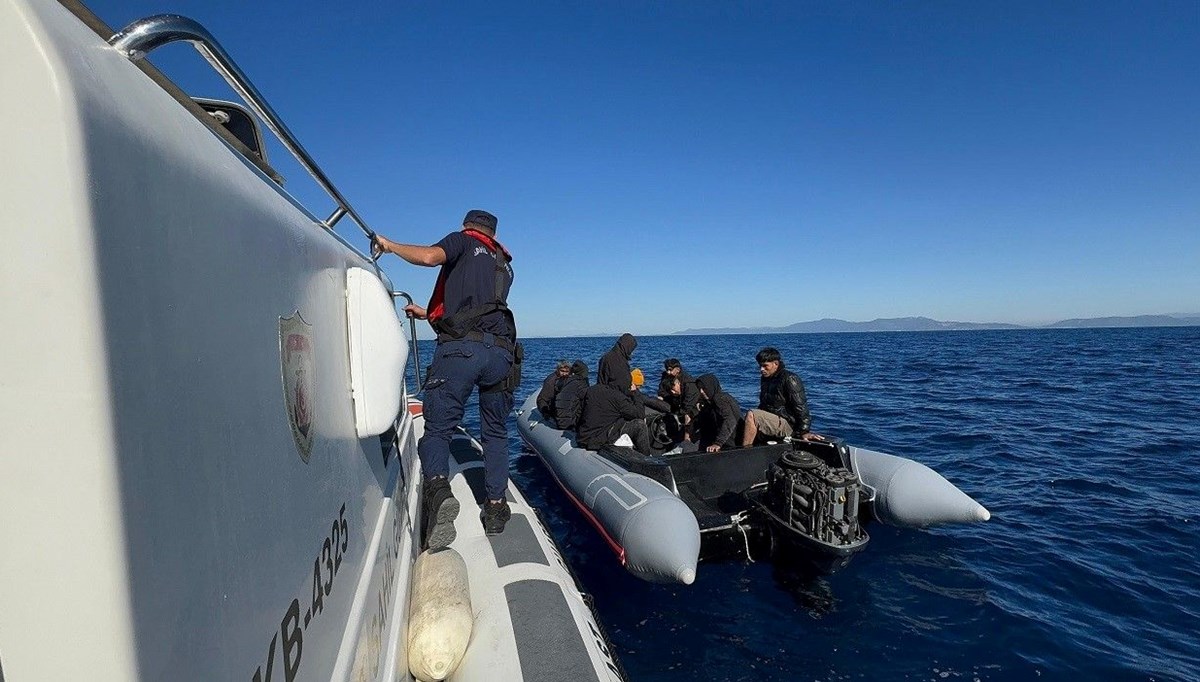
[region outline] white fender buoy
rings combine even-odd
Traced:
[[[461,555],[453,549],[447,548],[438,551],[421,553],[415,562],[412,578],[408,636],[409,670],[414,677],[423,682],[433,682],[446,679],[457,667],[465,654],[473,628],[473,616],[466,565]]]

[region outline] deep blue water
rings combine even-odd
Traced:
[[[654,383],[664,357],[678,357],[693,375],[713,371],[744,408],[756,404],[758,373],[752,357],[761,346],[775,345],[806,384],[816,432],[840,436],[852,444],[908,457],[932,467],[991,510],[990,523],[910,532],[872,524],[870,546],[838,574],[812,580],[767,563],[732,560],[702,564],[692,587],[651,585],[629,576],[512,430],[512,475],[545,518],[588,592],[632,680],[942,680],[1112,679],[1200,680],[1200,370],[1200,328],[1171,328],[678,337],[643,337],[633,359]],[[526,340],[526,375],[517,403],[537,388],[558,357],[581,358],[592,368],[615,339],[572,338]]]

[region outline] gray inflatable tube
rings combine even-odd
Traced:
[[[516,412],[518,430],[525,441],[538,455],[562,488],[617,555],[619,560],[631,574],[650,582],[691,584],[695,578],[700,545],[700,534],[697,520],[685,503],[661,484],[642,475],[629,472],[592,451],[576,447],[573,432],[564,432],[542,421],[536,406],[536,395],[531,395]]]
[[[965,523],[987,521],[990,517],[990,512],[939,474],[928,467],[912,460],[884,453],[854,447],[850,447],[850,465],[863,484],[873,491],[873,511],[876,518],[885,524],[907,528],[922,528],[951,523]]]

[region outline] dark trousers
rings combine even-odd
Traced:
[[[638,419],[627,422],[621,429],[621,433],[629,435],[634,443],[634,448],[639,452],[645,455],[652,455],[650,444],[648,427],[644,419]]]
[[[466,402],[475,388],[499,383],[507,376],[513,361],[512,352],[485,342],[461,340],[439,343],[427,375],[424,400],[425,433],[417,444],[425,479],[448,475],[449,442],[462,421]],[[487,499],[504,499],[508,480],[508,449],[507,418],[513,407],[513,393],[506,391],[480,392],[479,400],[481,439],[485,469],[485,490]]]
[[[645,419],[638,419],[616,423],[608,430],[606,442],[611,444],[623,434],[628,435],[634,444],[634,449],[645,455],[651,455],[649,432]]]

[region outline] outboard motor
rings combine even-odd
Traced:
[[[801,449],[795,449],[785,454],[767,470],[767,487],[762,503],[775,530],[775,537],[798,548],[833,560],[833,568],[839,568],[847,563],[850,555],[864,548],[869,538],[859,521],[859,505],[863,489],[856,475],[848,469],[830,466],[811,453]]]

